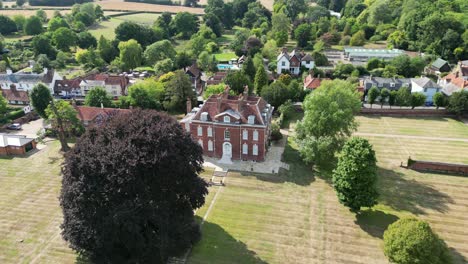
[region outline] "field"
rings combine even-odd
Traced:
[[[160,14],[146,13],[138,13],[140,14],[135,14],[113,17],[107,21],[103,21],[96,25],[90,27],[89,31],[94,37],[98,38],[102,35],[108,39],[113,39],[115,36],[115,29],[121,22],[129,21],[145,25],[152,25],[159,15]]]
[[[295,144],[290,139],[285,154],[285,161],[291,165],[290,172],[283,172],[280,176],[230,172],[227,178],[225,187],[211,187],[205,205],[196,212],[200,219],[205,218],[202,228],[203,238],[193,249],[187,263],[388,263],[382,251],[382,235],[387,225],[402,217],[416,216],[429,222],[434,230],[442,237],[451,249],[456,263],[466,263],[468,256],[468,232],[466,228],[468,221],[468,177],[417,173],[398,166],[408,158],[464,163],[468,163],[468,143],[448,140],[468,137],[468,126],[453,120],[440,118],[428,119],[378,118],[359,117],[360,127],[358,133],[366,136],[374,146],[379,163],[379,188],[381,195],[378,205],[357,215],[353,214],[339,203],[327,177],[314,173],[300,161]],[[47,148],[29,157],[21,158],[0,159],[0,263],[73,263],[77,258],[61,238],[59,228],[61,216],[57,198],[60,188],[58,143],[49,143]],[[202,176],[207,180],[213,171],[207,170]]]

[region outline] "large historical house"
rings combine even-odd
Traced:
[[[295,75],[299,75],[301,72],[301,67],[304,67],[310,70],[314,68],[315,64],[312,57],[308,54],[306,54],[295,49],[289,54],[287,48],[283,48],[281,54],[278,55],[277,60],[277,74],[282,74],[280,73],[288,72]]]
[[[5,74],[0,74],[0,89],[9,89],[14,86],[18,91],[31,91],[36,84],[41,83],[45,84],[49,88],[52,94],[56,80],[62,80],[62,77],[54,70],[49,70],[45,67],[44,72],[38,74],[36,73],[19,72],[13,73],[9,68]]]
[[[104,73],[100,73],[98,74],[90,74],[85,76],[67,80],[67,79],[62,80],[55,83],[54,92],[57,95],[64,95],[85,96],[90,91],[98,87],[104,88],[109,95],[115,97],[119,97],[127,94],[127,90],[129,83],[129,78],[125,76],[117,75],[112,75]]]
[[[181,122],[182,125],[203,148],[204,155],[221,159],[221,162],[230,163],[234,160],[264,161],[267,150],[268,142],[271,129],[271,123],[273,107],[260,97],[254,96],[249,96],[247,86],[243,94],[236,96],[229,95],[229,87],[227,86],[223,93],[216,95],[212,95],[202,106],[193,108]]]

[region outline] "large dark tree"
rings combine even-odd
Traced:
[[[72,248],[97,263],[166,263],[168,257],[181,254],[200,237],[199,229],[194,220],[193,211],[204,204],[208,186],[198,175],[202,170],[202,148],[186,133],[175,119],[165,114],[150,110],[136,110],[126,114],[117,114],[101,123],[99,127],[91,127],[77,142],[75,146],[66,156],[63,169],[62,190],[60,196],[60,202],[64,216],[62,235]]]
[[[52,100],[51,92],[50,91],[48,87],[41,83],[40,83],[36,85],[35,85],[30,94],[31,101],[32,105],[37,113],[43,118],[47,118],[47,116],[45,111],[48,106]]]

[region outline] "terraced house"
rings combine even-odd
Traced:
[[[49,88],[52,94],[56,80],[62,80],[62,77],[54,70],[49,70],[46,68],[44,68],[44,72],[40,73],[18,72],[14,73],[9,69],[7,69],[6,74],[0,74],[0,89],[9,89],[13,86],[19,91],[31,91],[35,85],[39,83],[43,83]]]
[[[271,130],[271,123],[273,107],[260,97],[248,95],[248,88],[246,87],[244,93],[238,96],[229,95],[229,87],[227,86],[222,94],[210,96],[207,101],[199,107],[193,108],[181,122],[182,125],[202,147],[204,155],[221,159],[221,162],[230,163],[234,160],[240,160],[263,161],[267,152],[268,142]]]

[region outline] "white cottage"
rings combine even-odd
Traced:
[[[314,68],[315,64],[311,56],[302,52],[298,52],[295,48],[291,53],[288,53],[287,49],[283,47],[281,54],[277,58],[277,74],[280,74],[284,72],[290,72],[291,74],[298,75],[300,74],[301,67],[304,67],[310,70]]]

